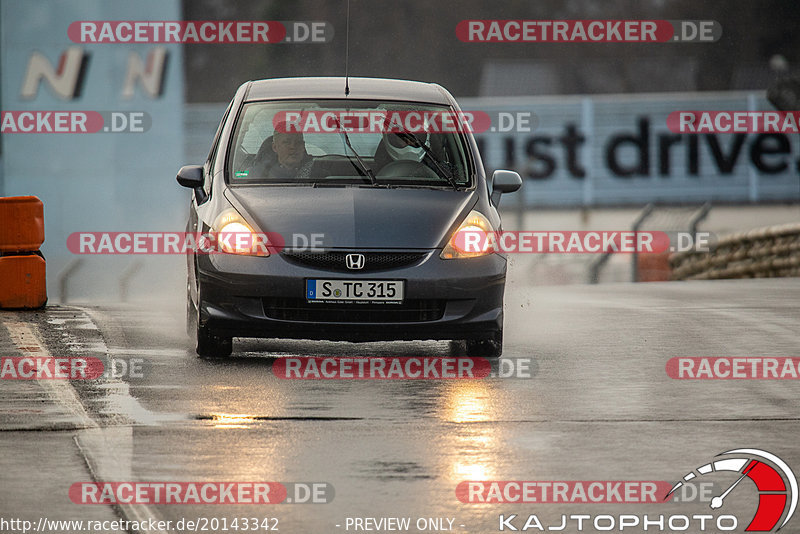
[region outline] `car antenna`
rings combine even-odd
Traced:
[[[345,86],[344,93],[346,97],[350,94],[349,84],[348,68],[349,58],[349,30],[350,8],[350,0],[347,0],[346,23],[346,48],[345,71]]]

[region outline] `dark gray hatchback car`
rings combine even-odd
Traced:
[[[434,339],[462,341],[469,356],[499,357],[502,351],[504,290],[507,261],[503,254],[466,248],[455,237],[460,230],[498,231],[502,228],[497,206],[501,194],[517,190],[522,183],[518,173],[497,170],[488,180],[470,128],[452,127],[462,112],[453,97],[437,84],[385,79],[350,78],[346,95],[344,78],[287,78],[247,82],[238,89],[219,126],[207,161],[201,166],[185,166],[178,172],[178,183],[193,190],[187,232],[221,236],[228,233],[251,235],[253,240],[221,240],[220,253],[191,253],[188,257],[187,326],[201,356],[223,356],[232,353],[232,337],[296,338],[357,341]]]

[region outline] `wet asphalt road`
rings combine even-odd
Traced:
[[[98,477],[142,481],[265,481],[330,483],[336,492],[330,504],[224,505],[153,505],[147,510],[163,519],[259,517],[277,518],[280,532],[346,532],[347,517],[400,517],[421,518],[451,518],[455,532],[497,532],[499,514],[533,514],[558,526],[561,513],[682,513],[709,508],[697,503],[645,505],[513,504],[488,505],[459,503],[454,489],[463,480],[674,480],[719,453],[742,446],[772,451],[800,471],[800,399],[796,381],[677,381],[666,376],[665,363],[675,356],[800,356],[800,279],[530,288],[512,280],[507,288],[506,345],[501,371],[527,361],[530,377],[492,377],[479,380],[282,380],[271,371],[276,358],[291,356],[447,356],[448,344],[436,342],[358,344],[267,340],[235,340],[233,358],[212,361],[196,357],[187,345],[180,302],[144,306],[54,307],[43,313],[0,313],[0,324],[16,319],[37,324],[40,337],[52,355],[91,356],[141,364],[141,377],[72,383],[88,416],[105,432],[102,445],[80,449],[81,424],[58,426],[59,410],[15,418],[34,422],[25,432],[2,431],[4,484],[14,484],[13,511],[8,500],[0,501],[0,514],[39,517],[53,500],[62,519],[81,518],[102,508],[70,504],[64,497],[71,483],[92,480],[80,459],[81,449]],[[46,447],[49,440],[62,440],[38,465],[10,467],[14,451]],[[755,488],[743,486],[726,504],[728,512],[753,517]],[[3,414],[7,423],[23,404],[6,404]],[[14,353],[14,345],[0,336],[0,347]],[[800,532],[797,518],[781,532]],[[110,517],[127,513],[109,508]]]

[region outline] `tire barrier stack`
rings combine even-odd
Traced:
[[[672,269],[671,280],[700,280],[723,279],[792,277],[800,276],[800,222],[785,225],[768,227],[722,237],[711,252],[699,252],[691,251],[675,253],[670,256],[670,265]]]
[[[34,309],[43,307],[47,303],[46,280],[46,262],[39,249],[44,241],[44,224],[43,203],[33,195],[23,197],[0,197],[0,309]]]

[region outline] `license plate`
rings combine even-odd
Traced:
[[[325,279],[307,279],[306,299],[310,301],[352,301],[375,302],[391,302],[398,303],[404,300],[404,282],[399,280],[357,280]]]

